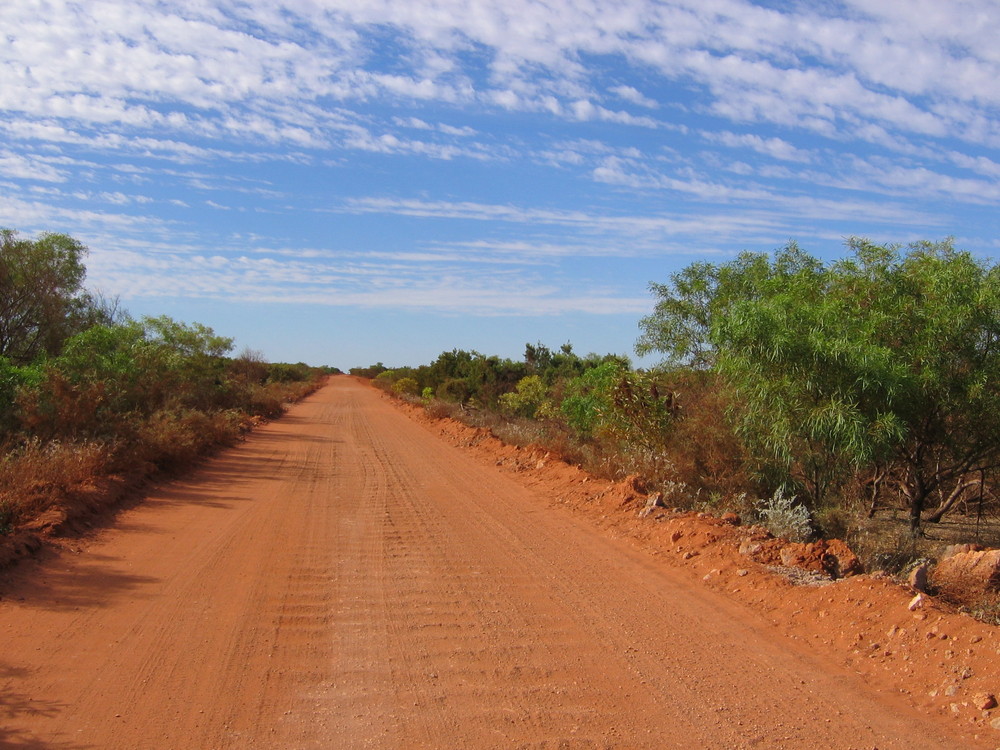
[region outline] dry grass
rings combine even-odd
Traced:
[[[980,621],[996,626],[1000,626],[1000,593],[992,592],[984,593],[980,592],[964,601],[958,603],[959,609]]]
[[[43,443],[37,440],[32,440],[5,455],[0,462],[0,533],[9,533],[15,525],[35,516],[64,501],[73,490],[96,477],[106,474],[115,454],[111,446],[106,443],[95,441]]]
[[[35,438],[4,452],[0,461],[0,535],[11,533],[15,528],[55,506],[66,503],[76,490],[110,475],[146,475],[158,471],[173,473],[186,469],[217,448],[235,443],[251,424],[250,416],[277,417],[283,413],[286,403],[298,400],[316,390],[324,381],[318,378],[307,382],[271,383],[248,392],[243,408],[211,411],[175,407],[161,409],[142,420],[133,414],[116,425],[117,438],[104,440],[45,440]]]
[[[186,468],[217,447],[235,443],[242,433],[243,415],[236,411],[221,411],[210,413],[187,409],[183,410],[165,410],[154,413],[139,430],[137,443],[128,456],[130,461],[138,460],[148,462],[160,470],[175,472]]]

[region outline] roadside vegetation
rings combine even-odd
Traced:
[[[668,505],[739,514],[804,539],[820,536],[845,538],[870,567],[901,572],[945,542],[997,542],[1000,436],[1000,269],[954,248],[950,241],[893,246],[851,239],[844,258],[827,264],[791,243],[774,254],[745,253],[727,264],[696,263],[652,286],[656,309],[640,322],[639,354],[661,354],[663,364],[650,370],[634,369],[622,355],[577,355],[568,344],[554,351],[541,344],[527,345],[522,362],[455,350],[421,367],[390,369],[380,365],[352,370],[393,395],[423,404],[431,413],[462,418],[516,444],[539,444],[610,479],[638,475],[650,492],[660,491]]]
[[[272,364],[250,349],[231,357],[233,341],[198,323],[186,324],[164,316],[133,319],[116,305],[84,289],[86,247],[65,234],[43,234],[32,240],[6,229],[0,231],[0,535],[6,534],[108,477],[126,476],[133,480],[155,473],[181,470],[212,449],[235,441],[258,420],[280,416],[286,403],[300,398],[317,387],[326,371],[301,364]]]
[[[389,368],[381,363],[351,370],[392,395],[423,406],[433,415],[457,417],[515,445],[538,445],[611,480],[631,477],[670,506],[739,515],[796,539],[844,538],[869,567],[903,572],[950,541],[998,545],[1000,444],[1000,269],[944,242],[889,246],[852,238],[842,259],[824,263],[792,243],[773,254],[745,253],[727,263],[694,263],[651,289],[657,305],[641,322],[637,353],[663,357],[657,368],[637,369],[621,354],[577,354],[569,343],[553,349],[541,343],[527,344],[521,361],[456,349],[417,367]],[[258,420],[278,416],[286,403],[315,389],[329,369],[269,362],[252,350],[233,354],[233,341],[205,326],[160,316],[137,319],[84,288],[86,247],[66,234],[43,234],[33,239],[0,229],[0,536],[8,534],[109,477],[138,478],[184,468],[215,447],[233,442]]]

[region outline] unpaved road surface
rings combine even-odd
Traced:
[[[349,378],[334,378],[331,384],[189,477],[154,490],[144,503],[121,513],[115,525],[37,564],[23,565],[0,582],[0,747],[66,748],[950,748],[971,746],[947,725],[917,713],[894,696],[878,694],[848,672],[779,637],[750,611],[541,498],[494,467],[472,459]]]

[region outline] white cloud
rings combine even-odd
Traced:
[[[759,153],[784,161],[807,163],[814,160],[813,153],[796,147],[784,140],[776,137],[764,138],[755,134],[737,134],[727,131],[721,131],[717,133],[703,132],[702,136],[710,141],[734,148],[747,147]]]
[[[48,0],[43,14],[32,0],[7,0],[0,9],[5,44],[0,45],[0,225],[80,231],[106,244],[97,261],[104,279],[145,294],[216,295],[229,288],[236,298],[309,300],[327,304],[380,305],[393,298],[402,306],[490,311],[584,309],[581,294],[542,277],[541,268],[575,257],[641,256],[712,249],[806,232],[819,237],[836,236],[836,221],[909,231],[946,225],[941,200],[979,208],[1000,202],[1000,167],[991,151],[1000,145],[1000,21],[994,0],[891,0],[759,5],[743,0],[555,0],[425,0],[409,3],[370,0]],[[214,226],[279,210],[290,225],[318,205],[354,219],[448,222],[448,241],[343,253],[290,239],[245,250],[213,247]],[[322,175],[333,164],[344,189],[308,195],[300,175]],[[352,179],[369,189],[381,173],[400,177],[372,193],[420,198],[351,197]],[[605,295],[612,309],[635,309],[629,294]],[[157,205],[191,222],[180,226],[155,217]],[[436,172],[408,169],[422,160],[435,160]],[[438,181],[468,168],[469,180]],[[512,167],[510,172],[473,172],[486,166]],[[294,164],[286,181],[269,179]]]
[[[295,0],[257,5],[218,0],[211,4],[93,0],[85,9],[67,0],[53,0],[43,22],[29,2],[6,3],[0,11],[0,26],[17,30],[3,55],[0,76],[0,109],[29,117],[182,132],[191,127],[189,109],[268,139],[315,147],[325,140],[311,128],[295,126],[284,103],[397,97],[469,105],[480,99],[504,107],[650,127],[653,120],[599,108],[588,57],[615,55],[652,67],[668,82],[692,78],[711,91],[710,110],[741,122],[769,121],[829,133],[831,128],[879,122],[903,132],[935,136],[953,132],[974,141],[997,137],[996,127],[983,132],[930,107],[939,100],[963,105],[990,122],[989,108],[1000,104],[1000,63],[994,50],[1000,22],[989,0],[944,4],[922,0],[918,15],[907,2],[864,3],[852,18],[826,16],[809,9],[780,12],[744,2],[645,2],[551,4],[486,0],[470,6],[456,0],[425,0],[414,4],[344,1],[317,3]],[[385,70],[365,45],[364,35],[373,26],[396,30],[409,72]],[[655,107],[658,101],[633,86],[619,85],[607,90],[636,106]],[[471,52],[478,53],[489,79],[475,84],[467,65]]]
[[[67,178],[67,173],[42,159],[9,151],[0,151],[0,177],[8,179],[20,179],[29,181],[56,182],[65,182]]]
[[[634,87],[625,85],[621,85],[608,89],[614,94],[624,100],[645,108],[654,109],[658,108],[659,104],[654,100],[644,95]]]
[[[452,262],[440,256],[429,259],[422,254],[387,254],[382,257],[336,258],[300,256],[296,259],[255,258],[243,256],[159,254],[154,256],[125,249],[97,254],[92,260],[92,281],[103,287],[129,290],[124,299],[164,296],[330,306],[405,309],[484,315],[546,315],[568,313],[642,313],[649,306],[645,295],[629,296],[596,287],[571,290],[515,268],[503,269],[503,263],[479,271],[465,262]]]

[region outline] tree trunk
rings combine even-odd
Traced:
[[[928,492],[917,476],[914,487],[905,487],[904,490],[909,499],[909,509],[910,533],[914,538],[922,536],[921,525],[921,516],[925,506]]]
[[[932,512],[925,520],[930,523],[939,523],[945,514],[951,510],[958,502],[966,490],[979,484],[979,479],[969,482],[959,483],[937,509]]]

